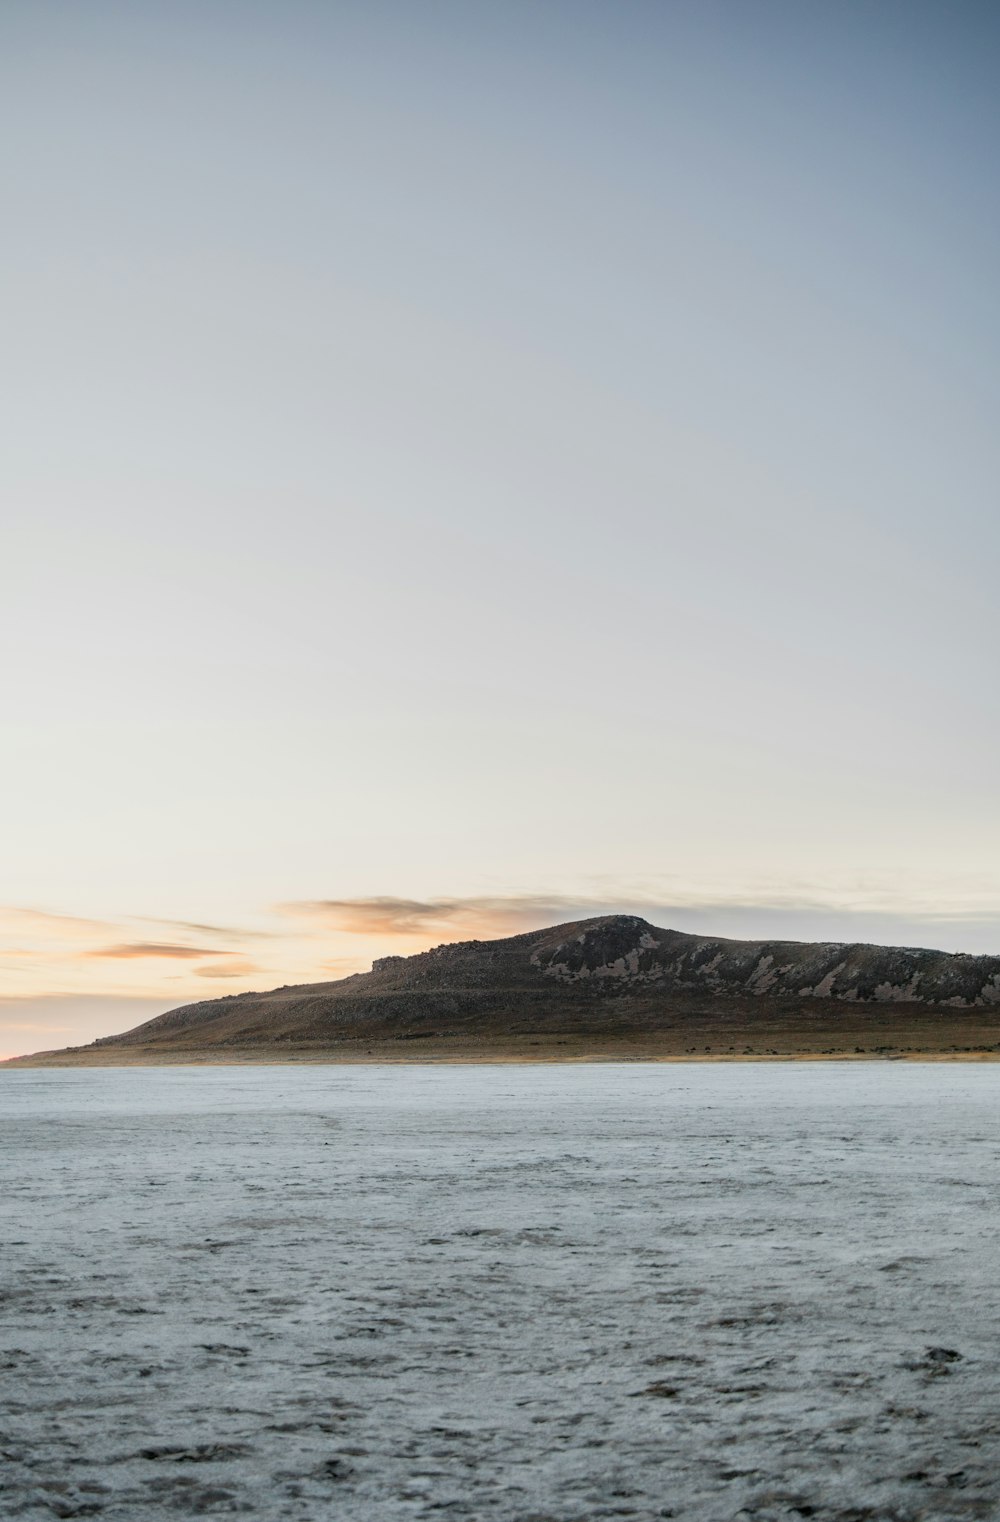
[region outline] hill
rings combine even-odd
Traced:
[[[126,1032],[85,1046],[15,1060],[21,1066],[195,1061],[383,1060],[826,1055],[1000,1053],[1000,958],[858,944],[728,940],[661,929],[636,916],[614,914],[502,939],[453,943],[409,957],[389,956],[375,962],[370,972],[331,982],[234,995],[180,1007]]]

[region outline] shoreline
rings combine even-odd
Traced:
[[[608,1064],[649,1065],[822,1063],[991,1063],[1000,1061],[1000,1051],[967,1049],[952,1051],[827,1052],[799,1051],[740,1054],[724,1053],[635,1053],[609,1050],[561,1054],[531,1054],[499,1051],[479,1054],[430,1052],[403,1056],[387,1053],[311,1053],[299,1055],[276,1054],[168,1053],[131,1056],[120,1054],[69,1058],[37,1053],[0,1061],[0,1072],[48,1069],[101,1069],[226,1067],[427,1066],[578,1066]]]

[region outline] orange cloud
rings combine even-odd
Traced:
[[[194,947],[175,943],[143,942],[127,942],[86,952],[86,957],[98,959],[128,959],[151,958],[195,959],[230,955],[227,951],[215,949]]]
[[[98,933],[107,934],[109,930],[118,928],[108,921],[91,919],[20,906],[2,905],[0,909],[0,924],[10,920],[23,931],[52,935],[62,938],[88,937]]]
[[[280,932],[218,925],[174,919],[162,919],[149,916],[129,916],[132,923],[144,923],[181,931],[217,936],[239,940],[265,940],[277,938]]]
[[[551,896],[508,895],[501,897],[472,897],[423,901],[386,896],[366,898],[302,901],[279,906],[283,912],[317,921],[332,929],[351,934],[370,936],[426,937],[430,935],[491,935],[516,933],[519,929],[531,929],[547,921],[556,923],[586,908],[580,901]]]
[[[202,978],[227,978],[244,977],[259,971],[253,962],[245,961],[232,961],[214,964],[195,970],[195,975]]]

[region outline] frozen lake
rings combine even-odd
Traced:
[[[897,1063],[752,1065],[14,1070],[0,1074],[0,1517],[96,1517],[123,1522],[232,1513],[305,1522],[449,1517],[487,1522],[580,1522],[609,1518],[873,1520],[1000,1517],[1000,1065]]]

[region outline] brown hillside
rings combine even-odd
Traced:
[[[739,941],[683,934],[625,915],[596,918],[505,939],[449,944],[415,956],[381,958],[369,972],[333,982],[231,996],[180,1007],[119,1036],[17,1062],[67,1065],[171,1061],[403,1058],[634,1057],[903,1054],[1000,1051],[1000,958],[855,944]]]

